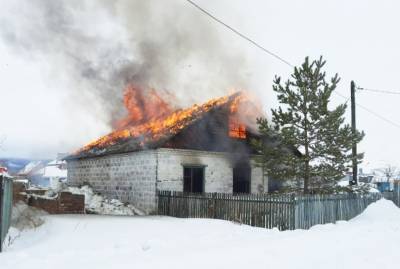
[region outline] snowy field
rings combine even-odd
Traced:
[[[70,215],[45,217],[45,224],[35,230],[24,231],[5,252],[0,254],[0,269],[39,269],[138,268],[302,268],[364,268],[397,268],[400,257],[400,210],[388,201],[382,200],[370,206],[362,215],[350,221],[317,226],[308,231],[301,230],[282,232],[251,227],[218,220],[180,219],[165,217],[145,217],[141,216],[127,217],[97,216],[90,215],[82,216]]]

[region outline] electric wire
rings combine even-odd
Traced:
[[[397,123],[383,116],[364,106],[359,104],[360,103],[356,103],[357,106],[366,111],[372,114],[378,118],[394,126],[395,127],[400,129],[400,124]],[[342,94],[336,91],[334,91],[334,93],[343,98],[348,100],[348,98]]]
[[[231,26],[227,24],[191,0],[185,0],[190,4],[203,13],[212,19],[216,22],[222,25],[240,37],[246,40],[258,48],[289,66],[294,67],[291,63],[286,60],[275,53],[267,49],[255,41],[240,32]],[[377,113],[370,109],[365,106],[356,103],[357,106],[366,111],[370,113],[380,119],[400,129],[400,125],[393,121]],[[358,89],[367,91],[384,93],[389,94],[400,94],[400,92],[381,90],[363,88],[359,87]],[[343,98],[346,99],[346,104],[350,98],[349,98],[336,91],[333,91],[334,93]]]
[[[295,67],[291,63],[281,57],[275,53],[267,49],[255,41],[240,32],[231,26],[225,23],[200,6],[194,2],[190,0],[186,0],[186,1],[205,14],[211,18],[215,21],[224,26],[233,32],[237,35],[251,43],[258,48],[272,56],[281,61],[287,65],[291,67]]]
[[[374,92],[378,93],[389,94],[396,95],[400,95],[400,91],[383,90],[377,89],[372,89],[360,87],[357,87],[357,90],[366,91]]]

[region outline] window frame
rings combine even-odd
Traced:
[[[183,182],[182,186],[183,192],[188,192],[186,191],[185,190],[185,181],[186,183],[185,176],[185,169],[191,169],[191,191],[187,193],[191,193],[200,194],[205,193],[205,186],[206,178],[205,169],[207,166],[208,165],[192,164],[181,164],[183,169],[182,170]],[[193,169],[202,169],[202,191],[200,192],[194,192],[193,189],[194,184],[193,183]]]

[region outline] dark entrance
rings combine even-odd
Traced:
[[[185,166],[184,169],[184,192],[200,193],[204,192],[204,169],[203,165],[202,167]]]
[[[247,163],[238,163],[233,169],[233,193],[250,193],[251,172],[251,168],[249,164]]]

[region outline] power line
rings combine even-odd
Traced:
[[[400,91],[395,91],[385,90],[375,89],[371,89],[359,87],[357,87],[358,90],[367,91],[380,93],[389,94],[400,95]]]
[[[364,106],[359,104],[360,103],[356,103],[357,106],[372,114],[378,118],[400,129],[400,124],[397,123],[391,120],[384,117],[370,109]],[[336,91],[334,91],[334,93],[343,98],[348,100],[348,98],[342,94]]]
[[[185,0],[206,15],[218,23],[224,26],[228,29],[233,32],[240,37],[246,40],[258,48],[279,60],[289,66],[294,67],[291,63],[274,53],[262,46],[253,40],[229,25],[225,23],[200,6],[194,2],[190,0]],[[374,115],[384,121],[400,129],[400,125],[382,116],[368,108],[358,103],[356,103],[357,106]],[[347,104],[349,99],[343,95],[335,91],[333,92],[345,99]],[[400,94],[400,93],[396,93],[391,91],[387,91],[379,90],[381,92],[389,93],[394,94]],[[373,91],[378,91],[373,89],[357,88],[359,89]]]
[[[258,48],[272,56],[281,61],[287,65],[291,67],[295,67],[294,66],[286,60],[281,57],[273,52],[272,52],[261,45],[255,41],[251,39],[234,28],[225,23],[198,5],[192,1],[190,0],[186,0],[186,1],[205,14],[211,18],[215,21],[224,26],[233,32],[237,35],[251,43]]]

